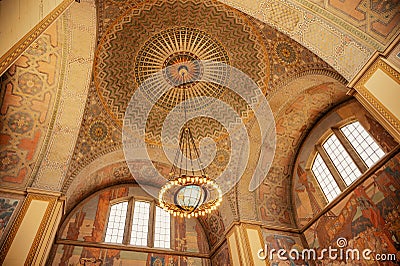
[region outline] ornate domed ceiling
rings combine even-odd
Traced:
[[[118,18],[108,29],[100,41],[95,59],[94,74],[94,83],[106,110],[117,123],[121,124],[128,103],[135,89],[150,76],[163,68],[182,62],[190,62],[194,60],[209,60],[222,62],[241,69],[247,74],[265,91],[269,75],[268,55],[259,30],[254,27],[247,17],[237,11],[217,2],[192,1],[182,2],[178,1],[156,1],[151,4],[133,8]],[[197,83],[188,91],[188,95],[195,95],[220,97],[224,89],[212,84]],[[182,98],[182,90],[179,86],[162,97],[157,106],[170,111]],[[198,78],[201,70],[200,66],[188,64],[191,71]],[[166,73],[173,87],[177,75],[171,67],[171,73]],[[148,98],[157,92],[146,91]]]
[[[151,159],[155,165],[163,165],[163,171],[157,170],[165,176],[166,165],[170,165],[162,149],[162,126],[171,111],[181,103],[185,91],[188,98],[203,96],[208,97],[188,108],[201,109],[209,105],[213,98],[228,104],[239,116],[248,131],[250,144],[250,160],[258,161],[260,134],[249,103],[236,93],[225,86],[200,80],[206,70],[202,62],[209,61],[220,62],[238,69],[251,78],[269,101],[276,120],[281,124],[284,118],[285,135],[281,139],[292,138],[291,131],[301,132],[294,138],[302,138],[301,130],[306,130],[324,110],[343,98],[343,79],[328,65],[311,52],[276,30],[257,20],[217,1],[190,0],[186,1],[148,1],[144,4],[134,5],[130,2],[112,1],[98,1],[98,42],[93,71],[93,84],[90,89],[83,120],[63,190],[68,195],[68,188],[87,185],[79,191],[80,198],[109,183],[73,181],[82,172],[89,173],[124,160],[122,156],[122,128],[124,115],[132,96],[144,82],[162,70],[161,83],[172,88],[160,96],[161,90],[144,86],[142,91],[145,99],[151,102],[156,101],[145,120],[145,139]],[[228,165],[231,154],[231,144],[228,131],[218,120],[211,117],[201,116],[190,120],[188,124],[192,129],[197,144],[206,137],[211,138],[216,144],[216,155],[207,170],[216,178]],[[312,102],[306,102],[304,117],[291,121],[292,112],[286,111],[304,89],[323,84],[327,80],[319,77],[329,77],[329,84],[307,92],[314,95]],[[297,147],[289,143],[279,144],[276,152],[282,154],[272,167],[274,174],[280,175],[276,164],[290,164],[290,155]],[[286,85],[305,75],[310,75],[312,81],[298,84],[299,88],[284,89]],[[282,206],[288,199],[272,192],[267,201],[272,197]],[[276,177],[270,177],[279,188],[289,189],[288,184]],[[226,69],[218,69],[222,79],[229,78],[230,72]],[[255,166],[251,163],[246,169],[246,174],[250,176]],[[278,216],[288,216],[287,212],[282,211]],[[238,213],[234,203],[231,212]],[[313,108],[312,114],[306,111]],[[125,177],[120,182],[127,182]],[[283,220],[277,217],[276,222]],[[333,99],[326,102],[327,97]]]

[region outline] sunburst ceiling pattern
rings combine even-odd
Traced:
[[[82,125],[64,187],[64,191],[68,190],[71,180],[84,169],[90,172],[90,163],[106,164],[114,161],[111,156],[107,162],[103,160],[111,152],[121,148],[121,127],[123,118],[130,99],[141,83],[157,70],[167,67],[169,71],[164,72],[163,82],[169,86],[176,86],[157,101],[146,120],[146,141],[152,161],[166,163],[160,147],[161,142],[162,125],[171,109],[180,103],[183,89],[187,89],[190,98],[200,95],[205,95],[217,98],[231,106],[245,123],[248,131],[252,125],[249,105],[238,95],[223,87],[206,90],[205,84],[195,81],[204,74],[202,65],[197,63],[198,59],[213,59],[219,62],[225,62],[247,74],[269,99],[285,86],[281,86],[305,73],[335,73],[330,67],[311,52],[276,30],[217,1],[167,1],[155,0],[134,7],[131,1],[118,4],[121,9],[120,16],[108,16],[115,13],[116,4],[109,1],[99,1],[99,41],[97,47],[93,74],[94,86],[91,90]],[[216,156],[208,171],[218,174],[225,168],[229,161],[231,145],[228,132],[217,120],[207,117],[197,117],[188,122],[195,133],[194,139],[198,143],[203,137],[211,137],[217,144]],[[285,91],[282,101],[284,102],[295,94],[291,90]],[[184,64],[187,75],[183,81],[179,74]],[[144,91],[148,100],[155,99],[152,91]],[[213,47],[212,53],[208,55],[201,48]],[[140,61],[146,69],[137,69]],[[154,46],[163,48],[155,54]],[[257,136],[251,136],[253,143],[258,141]],[[287,150],[287,145],[282,145],[281,152]],[[196,41],[203,41],[202,46]],[[203,102],[195,106],[209,103]]]
[[[194,1],[155,1],[150,4],[133,8],[117,19],[105,33],[99,44],[95,59],[94,70],[94,83],[100,99],[107,113],[120,125],[132,95],[141,87],[146,99],[154,104],[146,120],[146,142],[153,150],[148,152],[152,160],[168,161],[161,151],[154,151],[154,147],[161,149],[163,144],[161,138],[163,124],[171,110],[181,103],[185,92],[187,98],[195,99],[191,104],[185,105],[185,108],[198,111],[207,106],[215,99],[221,100],[231,107],[243,118],[246,124],[249,120],[249,104],[230,90],[222,85],[230,77],[228,66],[236,67],[248,75],[265,94],[269,77],[269,61],[266,49],[260,32],[247,17],[240,12],[218,2],[193,0]],[[216,144],[216,156],[209,166],[215,178],[222,172],[229,161],[231,144],[225,127],[216,120],[208,117],[200,116],[190,120],[197,145],[203,137],[211,137]],[[214,79],[220,80],[219,84],[202,80],[202,76],[218,75]],[[211,63],[204,67],[203,62],[216,62],[226,64],[227,67],[215,66]],[[153,76],[162,69],[164,75],[155,77]],[[177,19],[171,19],[174,13]],[[230,117],[229,113],[221,116]]]
[[[193,62],[185,64],[188,69],[192,79],[201,76],[202,67],[198,64],[196,60],[210,60],[225,63],[238,68],[251,77],[265,93],[269,74],[268,56],[259,31],[253,27],[252,23],[243,14],[220,3],[194,0],[196,1],[155,1],[151,4],[132,9],[120,17],[107,31],[99,44],[95,59],[94,70],[94,79],[96,88],[104,106],[109,114],[120,124],[129,101],[133,93],[142,82],[161,69],[167,66],[173,66],[166,75],[166,81],[172,86],[180,80],[177,71],[181,62]],[[187,94],[192,96],[203,95],[219,98],[224,89],[214,84],[199,82],[192,85]],[[157,106],[169,110],[182,100],[182,86],[177,86],[161,98]],[[152,98],[154,93],[148,90],[147,96]]]
[[[186,97],[191,98],[205,96],[218,98],[224,89],[223,86],[209,82],[199,82],[202,78],[205,70],[210,71],[210,67],[205,69],[201,61],[211,61],[220,62],[229,65],[229,58],[227,53],[223,46],[215,39],[205,32],[195,28],[184,27],[180,26],[162,31],[149,39],[138,53],[135,62],[134,72],[137,86],[139,86],[163,68],[164,79],[160,79],[158,83],[165,83],[143,88],[150,101],[155,101],[159,92],[158,88],[167,87],[168,91],[157,101],[156,105],[169,111],[180,103],[183,99],[183,93],[186,89]],[[222,79],[228,78],[227,69],[223,69],[215,73],[219,73]],[[196,108],[201,108],[205,103],[196,103]]]

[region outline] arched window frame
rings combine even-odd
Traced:
[[[171,249],[171,245],[169,248],[154,247],[154,241],[156,218],[156,208],[158,205],[156,201],[147,197],[139,196],[133,196],[128,197],[124,197],[120,198],[110,201],[109,207],[108,209],[105,229],[103,233],[103,242],[110,244],[114,244],[127,245],[131,246],[152,248],[161,249]],[[139,201],[146,202],[150,204],[148,228],[147,239],[147,245],[134,245],[130,243],[131,239],[132,231],[132,226],[135,208],[135,202]],[[108,224],[110,217],[111,206],[124,202],[128,202],[127,212],[125,220],[124,233],[122,243],[109,242],[105,242],[106,235]],[[170,231],[172,231],[173,224],[171,215],[170,218]],[[172,242],[172,234],[170,234],[170,246]]]
[[[322,157],[322,159],[333,177],[335,181],[341,192],[342,192],[364,174],[369,168],[361,157],[347,138],[341,130],[344,127],[355,122],[359,122],[364,129],[380,148],[383,150],[379,142],[366,130],[364,125],[359,120],[352,118],[344,120],[334,126],[330,127],[320,138],[314,147],[314,150],[309,158],[306,169],[307,173],[311,175],[315,179],[318,186],[327,203],[331,202],[333,199],[329,200],[316,176],[312,170],[315,161],[318,154]],[[347,152],[361,174],[354,180],[350,184],[346,184],[346,183],[339,171],[334,164],[334,163],[322,145],[334,134]],[[381,156],[375,164],[382,158]]]

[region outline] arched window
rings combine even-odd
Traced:
[[[312,166],[312,170],[326,197],[329,201],[333,200],[341,191],[336,182],[325,163],[321,157],[318,153]]]
[[[331,133],[327,139],[320,145],[316,145],[317,152],[313,163],[311,169],[323,192],[328,202],[330,202],[346,188],[350,185],[368,169],[384,156],[384,152],[370,135],[358,121],[356,121],[339,128],[331,128]]]
[[[108,223],[105,238],[105,242],[116,243],[122,243],[124,235],[124,233],[126,218],[128,203],[129,202],[121,202],[111,206],[110,210]]]
[[[133,217],[131,229],[131,233],[130,244],[140,246],[147,246],[148,241],[150,210],[150,203],[143,201],[135,201],[133,212]]]
[[[104,240],[105,243],[128,244],[138,246],[144,246],[169,249],[171,241],[171,223],[170,214],[157,206],[153,202],[131,198],[131,199],[121,202],[116,203],[111,205]]]
[[[154,247],[161,248],[170,248],[171,236],[170,224],[171,220],[170,214],[161,208],[157,206],[156,209],[155,226],[154,243]]]
[[[370,167],[374,164],[381,158],[386,154],[383,151],[379,146],[358,121],[355,122],[341,128],[341,130],[345,136],[349,141],[357,152],[361,157],[368,167]]]

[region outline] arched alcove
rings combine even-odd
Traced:
[[[53,249],[51,260],[53,264],[67,265],[79,263],[84,260],[101,260],[104,265],[111,265],[117,263],[124,263],[138,265],[147,265],[157,260],[167,263],[195,263],[195,265],[210,265],[210,248],[206,234],[201,222],[195,218],[189,219],[170,217],[170,248],[154,248],[154,234],[156,219],[154,211],[157,205],[156,200],[135,184],[125,184],[108,187],[93,193],[84,199],[72,209],[63,221],[57,235],[56,244]],[[142,245],[133,245],[128,242],[121,244],[106,242],[105,238],[111,206],[119,202],[128,202],[132,200],[139,202],[148,202],[151,214],[148,223],[148,244]],[[132,218],[132,214],[126,214],[126,223]],[[131,230],[126,226],[124,230]],[[131,212],[135,213],[134,207]]]

